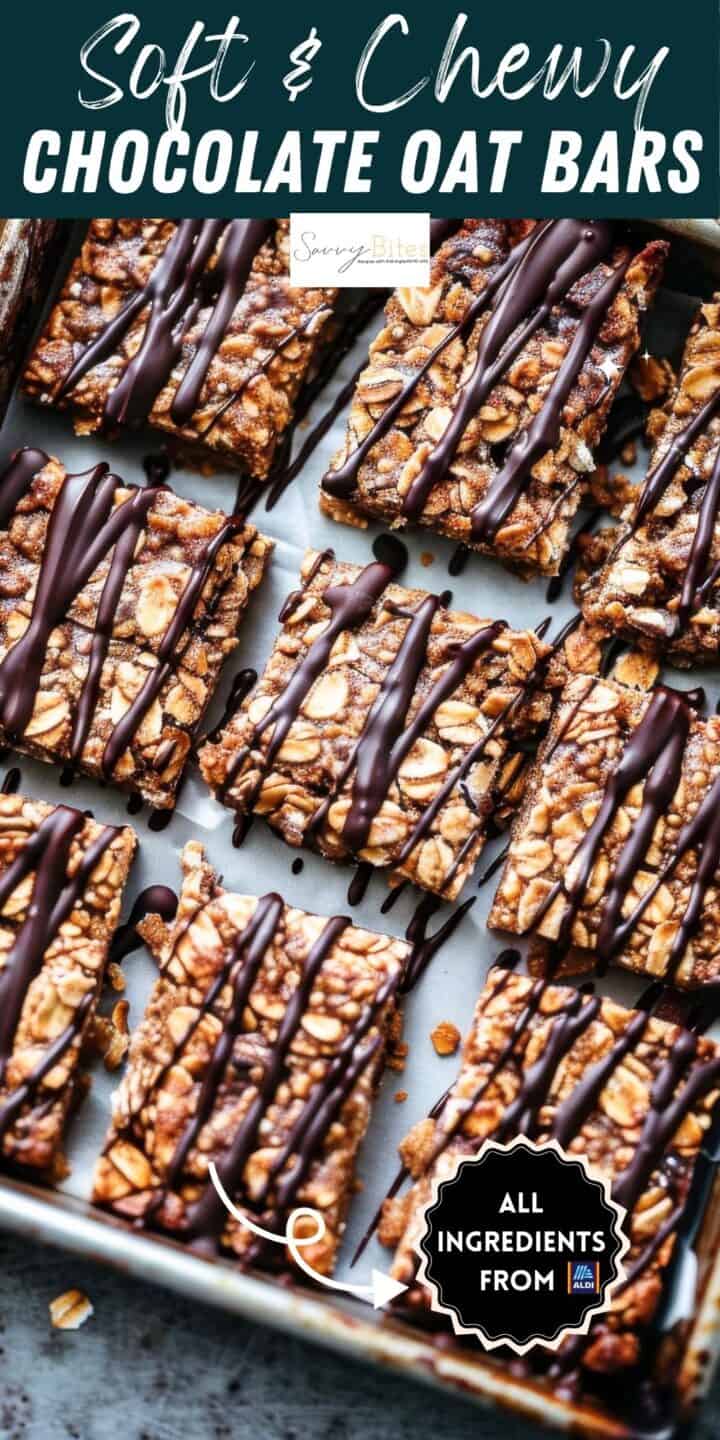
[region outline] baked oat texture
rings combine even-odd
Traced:
[[[69,807],[56,807],[18,795],[0,794],[0,948],[2,952],[0,1046],[0,1150],[5,1162],[48,1172],[61,1158],[61,1145],[67,1116],[77,1094],[82,1047],[90,1032],[104,977],[110,942],[119,918],[123,891],[135,850],[136,838],[130,828],[105,828]],[[54,927],[50,916],[63,908],[61,923]],[[65,826],[66,843],[57,832]],[[94,860],[87,875],[82,867]]]
[[[161,968],[142,1022],[132,1038],[128,1070],[113,1103],[113,1128],[95,1174],[94,1199],[120,1216],[152,1224],[182,1238],[192,1225],[193,1205],[209,1195],[208,1164],[213,1159],[220,1168],[248,1122],[246,1161],[231,1191],[234,1202],[272,1230],[281,1231],[287,1214],[279,1192],[303,1152],[307,1163],[299,1184],[290,1190],[293,1204],[317,1207],[326,1223],[325,1237],[302,1252],[321,1274],[332,1270],[353,1187],[355,1155],[366,1128],[395,1007],[394,992],[409,951],[407,944],[345,923],[337,932],[300,1006],[273,1093],[261,1096],[260,1111],[248,1121],[278,1054],[283,1029],[315,945],[329,922],[278,902],[279,919],[262,959],[205,1114],[205,1122],[194,1136],[177,1175],[171,1175],[181,1146],[198,1112],[228,1019],[250,952],[237,948],[263,901],[225,891],[195,841],[183,851],[184,880],[176,919],[169,927],[153,916],[141,928]],[[257,1257],[254,1236],[220,1207],[213,1230],[223,1247],[245,1262]],[[309,1149],[301,1127],[325,1116]],[[322,1103],[331,1094],[338,1103],[323,1113]]]
[[[417,522],[492,555],[524,573],[557,573],[567,548],[570,527],[594,469],[593,452],[603,434],[609,409],[638,343],[640,314],[650,305],[661,276],[667,245],[658,240],[633,253],[623,281],[563,409],[560,443],[534,464],[529,482],[490,544],[472,542],[471,516],[501,468],[503,447],[524,432],[542,407],[568,348],[568,337],[610,271],[606,261],[581,278],[528,340],[466,427],[453,462],[429,494]],[[346,440],[325,480],[330,482],[449,331],[461,323],[473,301],[489,286],[514,245],[532,229],[532,221],[466,220],[461,229],[441,246],[432,262],[430,287],[398,289],[387,303],[385,325],[371,345],[368,366],[359,379],[350,413]],[[407,522],[402,506],[412,484],[440,441],[474,365],[478,343],[489,317],[486,309],[466,337],[456,334],[421,379],[384,437],[374,443],[360,465],[352,493],[344,498],[321,488],[320,509],[336,520],[357,524],[372,516],[398,526]],[[631,253],[618,245],[610,257],[618,264]]]
[[[261,478],[268,475],[277,445],[292,420],[293,404],[311,364],[322,329],[331,312],[335,290],[292,287],[289,281],[289,224],[279,219],[275,230],[256,254],[244,291],[236,303],[209,366],[199,399],[188,423],[177,424],[170,415],[174,398],[208,329],[214,304],[200,292],[199,309],[189,304],[183,317],[182,347],[167,379],[147,410],[148,423],[176,437],[191,453],[197,449]],[[26,369],[24,391],[42,404],[70,409],[77,434],[92,434],[104,428],[107,400],[143,341],[151,306],[142,307],[116,349],[87,372],[67,395],[61,387],[80,356],[130,300],[145,287],[181,223],[170,219],[94,219]],[[225,230],[205,271],[213,270],[221,256]]]
[[[586,619],[604,634],[616,634],[647,650],[665,653],[680,665],[716,662],[720,651],[719,575],[686,618],[680,615],[681,596],[706,497],[720,449],[720,294],[699,310],[688,337],[678,381],[664,411],[655,411],[651,419],[654,444],[648,467],[649,475],[666,456],[674,443],[679,446],[677,467],[668,487],[638,526],[634,518],[639,493],[633,493],[620,522],[629,532],[607,532],[606,541],[611,550],[610,558],[592,576],[582,575],[577,597]],[[700,578],[706,579],[720,562],[720,520],[716,503],[709,518],[709,542]],[[717,396],[719,403],[691,445],[682,444],[683,432]]]
[[[378,744],[382,756],[406,742],[413,721],[462,645],[495,623],[436,605],[415,680],[413,670],[411,621],[431,599],[426,592],[404,588],[390,580],[361,622],[338,633],[320,675],[305,689],[297,714],[276,754],[272,749],[275,726],[268,720],[287,706],[288,684],[324,635],[334,613],[327,599],[369,572],[313,550],[307,553],[301,571],[302,586],[283,606],[283,627],[262,677],[214,743],[206,744],[199,755],[202,774],[217,796],[238,813],[259,812],[291,845],[310,844],[334,861],[357,859],[392,869],[394,884],[403,876],[449,900],[460,892],[483,847],[489,818],[509,803],[518,760],[512,738],[533,732],[550,714],[549,684],[556,688],[572,667],[597,659],[592,641],[584,632],[572,635],[562,656],[555,656],[534,631],[515,631],[498,623],[491,641],[449,694],[431,710],[414,742],[397,765],[390,763],[387,789],[363,785],[363,802],[374,811],[365,843],[354,850],[344,835],[350,810],[358,811],[360,761],[365,769],[378,734],[371,724],[374,707],[394,708],[404,665],[413,676],[407,704],[396,709],[397,732],[385,731]],[[527,684],[535,673],[542,679],[536,690]]]
[[[240,622],[250,596],[262,578],[273,545],[250,525],[239,524],[217,551],[187,623],[176,636],[168,662],[163,661],[161,648],[196,567],[228,518],[184,500],[165,487],[155,493],[126,574],[107,634],[108,642],[97,695],[77,765],[92,777],[108,779],[138,793],[152,806],[171,808],[198,726],[215,689],[222,664],[236,646]],[[45,761],[69,762],[72,737],[89,671],[99,610],[115,549],[103,544],[101,559],[84,585],[68,584],[69,609],[46,629],[42,662],[31,715],[21,734],[9,733],[3,719],[19,689],[29,684],[27,670],[9,681],[3,663],[32,625],[44,625],[38,583],[54,563],[48,556],[52,517],[69,478],[61,462],[37,452],[39,467],[0,533],[0,741]],[[166,665],[161,687],[108,775],[103,759],[108,741],[154,669]],[[100,538],[92,519],[93,471],[88,472],[88,484],[78,497],[71,524],[83,527],[83,544],[88,548]],[[112,512],[141,493],[117,480]],[[48,604],[54,604],[64,573],[52,574]],[[73,564],[65,550],[60,567]],[[16,465],[30,452],[19,452]],[[8,485],[13,466],[3,479]]]

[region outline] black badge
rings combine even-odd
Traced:
[[[538,1147],[521,1137],[507,1147],[488,1142],[476,1156],[462,1158],[454,1175],[438,1184],[435,1198],[426,1211],[426,1229],[419,1241],[420,1279],[431,1289],[433,1309],[451,1317],[456,1334],[474,1333],[488,1349],[503,1343],[523,1354],[536,1343],[555,1348],[567,1333],[586,1331],[591,1315],[609,1307],[609,1290],[622,1276],[620,1261],[628,1246],[620,1226],[625,1213],[611,1200],[607,1184],[587,1171],[584,1160],[566,1155],[555,1142]]]

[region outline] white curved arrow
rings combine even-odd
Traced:
[[[306,1261],[301,1252],[302,1248],[318,1243],[324,1236],[326,1229],[324,1217],[318,1210],[305,1206],[294,1209],[288,1216],[285,1233],[277,1234],[262,1227],[235,1206],[226,1192],[212,1161],[209,1165],[209,1175],[217,1194],[228,1211],[239,1223],[264,1240],[285,1245],[297,1265],[314,1281],[330,1289],[347,1292],[370,1302],[374,1309],[383,1308],[408,1288],[386,1273],[372,1268],[370,1285],[339,1282],[319,1273]],[[298,1236],[295,1232],[299,1222],[313,1221],[315,1229],[313,1234]]]

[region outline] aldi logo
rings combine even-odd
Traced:
[[[567,1282],[568,1294],[600,1294],[600,1262],[579,1261],[568,1262],[567,1273]]]

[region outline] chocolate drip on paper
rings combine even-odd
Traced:
[[[19,886],[34,872],[31,897],[0,974],[0,1084],[3,1081],[28,989],[41,969],[46,951],[84,893],[88,880],[117,831],[107,826],[88,846],[72,875],[68,873],[71,847],[86,823],[83,813],[60,805],[47,816],[0,879],[0,914]],[[86,1012],[81,1006],[74,1016],[67,1044],[81,1031]],[[43,1060],[41,1072],[32,1083],[39,1083],[46,1073]]]
[[[411,918],[404,936],[412,948],[405,967],[400,993],[404,995],[412,990],[438,952],[455,931],[468,911],[474,906],[476,897],[471,897],[453,911],[431,936],[427,933],[429,922],[442,904],[442,900],[434,895],[426,895],[419,902]]]
[[[357,866],[348,886],[347,897],[347,903],[353,907],[360,903],[364,899],[375,867],[370,862],[360,862]]]
[[[197,404],[210,365],[224,337],[235,305],[243,292],[255,256],[272,230],[273,221],[182,219],[144,286],[134,294],[78,356],[57,393],[61,400],[96,366],[114,354],[145,307],[151,307],[140,345],[105,404],[105,416],[112,423],[136,424],[147,419],[154,403],[181,357],[184,339],[203,306],[215,302],[206,328],[172,406],[172,418],[178,425],[187,425]],[[216,265],[210,272],[207,267],[222,236],[225,240]]]
[[[144,943],[136,928],[149,914],[157,914],[167,923],[173,919],[177,911],[178,898],[174,891],[163,885],[150,885],[139,894],[133,904],[127,921],[118,926],[110,946],[110,961],[118,964]]]
[[[225,728],[229,724],[256,683],[258,678],[257,673],[253,668],[247,667],[240,670],[233,678],[223,712],[216,726],[207,734],[205,743],[215,743]]]
[[[12,767],[7,772],[2,783],[1,792],[6,795],[17,793],[21,780],[21,773],[19,767]]]

